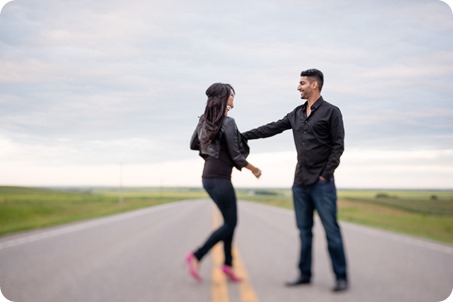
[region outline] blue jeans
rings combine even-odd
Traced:
[[[302,276],[310,279],[312,274],[311,270],[312,262],[312,229],[314,222],[314,211],[316,210],[324,227],[327,239],[328,249],[331,260],[333,270],[337,279],[347,279],[347,267],[341,232],[340,228],[337,221],[337,197],[335,183],[332,177],[329,181],[318,180],[315,184],[308,186],[293,185],[292,189],[293,193],[293,199],[297,225],[300,233],[301,246],[299,268]]]
[[[215,203],[220,211],[225,223],[213,232],[212,232],[203,245],[194,252],[195,257],[200,260],[207,254],[214,245],[223,240],[224,254],[225,256],[224,265],[232,266],[233,259],[232,254],[232,244],[235,228],[237,224],[237,201],[234,188],[230,179],[212,178],[202,178],[204,188]]]

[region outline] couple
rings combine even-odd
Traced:
[[[337,221],[337,197],[333,174],[339,164],[344,148],[344,129],[340,110],[323,99],[321,94],[324,78],[322,72],[316,69],[302,71],[299,84],[297,88],[306,102],[296,108],[281,119],[246,132],[240,133],[233,118],[226,116],[234,106],[235,91],[231,85],[218,83],[211,85],[206,92],[208,99],[204,114],[202,115],[191,139],[191,150],[199,150],[200,155],[205,161],[202,177],[203,186],[218,207],[224,219],[224,224],[210,235],[202,246],[186,256],[190,275],[198,281],[202,280],[198,270],[198,264],[216,243],[223,240],[225,258],[222,270],[231,281],[239,283],[242,279],[233,272],[232,243],[237,220],[237,208],[235,192],[231,182],[231,174],[234,166],[238,169],[247,168],[259,179],[261,171],[246,160],[249,153],[247,140],[270,137],[292,128],[297,154],[297,163],[292,191],[297,224],[300,234],[301,246],[299,264],[299,275],[293,280],[286,283],[287,286],[296,286],[311,283],[312,249],[312,232],[314,211],[317,211],[325,230],[332,266],[336,279],[333,291],[338,292],[346,290],[348,286],[346,260],[340,228]]]

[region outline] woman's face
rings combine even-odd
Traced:
[[[235,96],[233,91],[231,91],[231,93],[227,102],[227,106],[231,107],[229,108],[232,109],[234,108],[234,98]]]

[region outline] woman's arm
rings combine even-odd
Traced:
[[[200,144],[198,136],[198,132],[201,125],[201,120],[200,120],[195,129],[191,138],[190,145],[190,149],[193,150],[200,150]]]
[[[261,170],[253,165],[247,161],[245,157],[240,151],[240,139],[241,141],[240,133],[233,118],[229,118],[229,120],[225,122],[224,127],[224,132],[227,144],[228,150],[233,161],[234,161],[235,165],[238,169],[244,167],[249,170],[253,173],[255,177],[259,178],[261,175]]]
[[[261,176],[261,170],[258,168],[249,163],[244,167],[250,170],[254,175],[257,179],[258,178]]]
[[[240,170],[244,167],[246,167],[248,163],[244,155],[240,151],[240,142],[239,142],[241,138],[234,119],[229,117],[225,117],[225,120],[223,124],[223,130],[229,155],[233,161],[236,168]]]

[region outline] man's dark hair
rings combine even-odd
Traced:
[[[324,81],[324,77],[322,72],[320,70],[316,69],[309,69],[301,72],[301,76],[307,76],[305,77],[309,78],[310,84],[313,80],[317,81],[319,89],[320,93],[321,92],[323,85]]]

